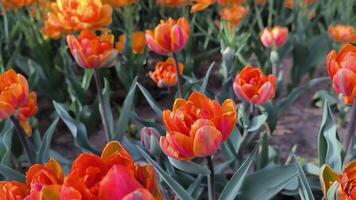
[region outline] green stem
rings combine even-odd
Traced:
[[[106,142],[112,141],[111,140],[111,134],[109,131],[109,129],[107,115],[106,111],[104,107],[104,101],[102,87],[103,89],[101,80],[100,75],[97,69],[94,69],[94,76],[96,84],[99,101],[99,110],[100,112],[103,125],[106,137]]]
[[[347,129],[346,135],[344,141],[343,139],[343,144],[345,152],[345,156],[347,156],[349,149],[350,144],[352,144],[352,139],[355,132],[356,114],[356,103],[355,101],[352,105],[351,110],[351,114]]]
[[[212,158],[212,156],[208,156],[207,158],[206,156],[207,160],[208,167],[210,171],[210,175],[208,177],[208,199],[210,200],[214,200],[215,198],[215,181],[214,168]]]
[[[26,135],[25,131],[24,131],[16,117],[12,116],[10,118],[13,123],[16,130],[18,136],[23,147],[28,160],[31,165],[35,163],[35,157],[33,152],[30,147],[30,142]]]
[[[179,67],[179,63],[177,57],[175,53],[172,53],[173,58],[175,62],[176,69],[178,80],[178,88],[179,94],[181,98],[185,98],[184,97],[183,93],[184,94],[182,83],[182,77],[180,73],[178,72],[180,72]]]

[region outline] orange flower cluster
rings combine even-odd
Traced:
[[[165,86],[172,87],[170,86],[175,86],[178,80],[176,66],[175,60],[173,58],[169,58],[164,62],[159,62],[156,64],[155,71],[151,72],[150,71],[150,76],[153,81],[156,82],[157,86],[161,88]],[[182,63],[179,63],[179,74],[181,75],[183,74],[184,66]]]
[[[224,101],[221,106],[216,100],[212,100],[198,92],[194,92],[187,101],[179,98],[175,100],[172,111],[166,109],[163,113],[163,119],[165,126],[167,129],[166,136],[162,136],[160,139],[160,145],[164,153],[170,157],[180,160],[190,160],[196,157],[205,157],[214,154],[218,149],[228,138],[234,129],[237,121],[236,118],[237,115],[235,103],[230,99]]]
[[[163,199],[157,183],[157,176],[152,166],[134,162],[128,152],[117,142],[111,142],[103,150],[101,157],[91,154],[81,154],[74,162],[69,175],[65,177],[61,166],[55,160],[51,159],[47,164],[43,165],[35,164],[27,172],[25,184],[13,181],[5,182],[0,182],[0,199],[11,200],[27,199],[30,200],[42,200],[47,199],[55,200],[59,199],[104,200],[115,200],[119,199],[126,200],[142,199],[143,200]]]
[[[105,67],[109,67],[113,66],[116,61],[116,58],[118,53],[115,49],[113,45],[114,45],[114,36],[106,32],[100,37],[94,33],[86,30],[80,33],[78,39],[72,35],[67,35],[67,42],[69,46],[72,55],[80,67],[87,69],[96,69]]]
[[[33,0],[2,0],[1,2],[3,5],[6,11],[17,10],[15,9],[20,9],[26,6],[31,6],[37,1]]]
[[[146,46],[145,33],[143,32],[134,32],[132,36],[133,37],[132,52],[134,54],[143,54]],[[119,40],[116,45],[116,47],[119,53],[122,54],[124,51],[126,40],[126,35],[122,34],[124,35],[120,35]]]
[[[97,30],[107,26],[111,24],[112,20],[112,7],[108,4],[102,4],[101,0],[56,0],[56,2],[53,2],[47,12],[44,23],[45,25],[41,32],[45,35],[44,36],[54,39],[60,38],[62,34],[66,34],[74,32],[78,32],[84,30]]]
[[[235,28],[238,27],[238,26],[244,17],[248,14],[249,10],[248,8],[240,5],[235,5],[235,4],[233,5],[228,7],[224,7],[220,12],[220,16],[222,20],[228,22],[231,27],[231,28]]]
[[[103,0],[102,2],[105,4],[109,4],[113,7],[119,7],[117,8],[128,6],[132,4],[136,3],[136,0]]]
[[[329,26],[328,31],[331,38],[337,42],[344,43],[356,43],[356,29],[352,26],[337,25],[335,26]]]
[[[356,160],[354,160],[346,166],[345,170],[344,168],[342,175],[334,171],[327,165],[322,166],[321,171],[320,178],[325,198],[327,198],[328,191],[332,184],[336,182],[338,183],[338,187],[337,194],[339,200],[352,200],[356,199]]]
[[[295,6],[294,1],[295,0],[285,0],[285,5],[284,3],[285,7],[286,7],[290,9],[294,9]],[[303,0],[303,5],[309,6],[313,4],[315,1],[316,0]]]
[[[276,77],[273,75],[266,76],[260,68],[250,66],[246,66],[235,78],[233,84],[233,88],[236,95],[243,100],[252,104],[261,105],[274,98],[276,90]]]
[[[356,60],[356,47],[348,44],[341,48],[338,54],[334,49],[327,55],[326,62],[328,72],[329,76],[333,82],[333,86],[336,92],[343,95],[345,103],[351,105],[356,97],[356,68],[355,64]]]
[[[260,38],[261,41],[265,47],[270,48],[279,48],[285,45],[288,39],[288,33],[289,33],[288,29],[289,28],[276,26],[277,27],[269,28],[265,28],[262,32]]]
[[[190,29],[189,22],[183,17],[177,20],[177,21],[170,18],[166,21],[162,20],[158,26],[153,30],[155,31],[149,30],[146,31],[146,41],[149,49],[160,55],[166,55],[172,53],[176,53],[182,50],[186,45],[189,39],[190,33]]]
[[[30,136],[32,135],[32,129],[29,124],[28,119],[35,115],[38,111],[37,102],[37,97],[35,92],[29,92],[29,88],[28,83],[25,77],[20,74],[18,74],[12,69],[11,69],[0,75],[0,121],[8,118],[14,116],[20,120],[21,125],[24,129],[27,135]]]
[[[193,5],[191,8],[191,12],[198,12],[204,10],[210,6],[211,5],[215,3],[215,0],[157,0],[158,3],[165,6],[175,8],[182,7],[190,4],[194,4]]]

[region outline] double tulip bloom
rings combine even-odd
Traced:
[[[276,91],[276,77],[273,75],[265,75],[260,68],[250,66],[246,66],[235,78],[233,84],[233,88],[235,93],[238,97],[244,101],[251,103],[249,104],[254,104],[261,105],[274,98]]]
[[[27,120],[36,114],[38,110],[37,105],[37,97],[35,92],[30,92],[27,80],[23,75],[17,73],[12,69],[11,69],[0,75],[0,121],[8,118],[14,116],[20,120],[21,125],[24,129],[27,135],[31,137],[32,131],[31,127]]]
[[[170,18],[166,21],[162,20],[160,24],[153,30],[155,31],[149,30],[146,31],[146,41],[149,49],[160,55],[167,55],[171,53],[176,53],[181,51],[186,45],[189,39],[190,34],[190,30],[189,23],[185,18],[181,18],[176,21]]]
[[[132,35],[133,42],[132,45],[132,53],[135,54],[143,54],[146,46],[145,33],[143,32],[134,32]],[[116,47],[119,53],[122,54],[124,51],[126,43],[126,35],[122,34],[124,35],[120,35],[119,40],[116,45]]]
[[[329,26],[328,31],[331,38],[337,42],[344,43],[356,43],[356,29],[352,26],[337,25],[335,26]]]
[[[336,196],[337,195],[339,200],[352,200],[356,199],[356,161],[352,161],[352,162],[348,164],[346,168],[344,169],[342,174],[340,174],[331,169],[331,167],[327,165],[322,166],[321,169],[320,177],[321,185],[322,185],[325,198],[327,198],[328,192],[332,184],[337,183],[338,187]]]
[[[262,32],[260,36],[260,39],[263,45],[268,48],[279,48],[285,45],[288,39],[288,28],[284,27],[276,26],[277,27],[269,28],[265,28]]]
[[[97,69],[105,67],[109,67],[113,66],[116,61],[116,58],[118,53],[114,46],[114,36],[105,32],[101,37],[97,36],[95,33],[86,30],[81,32],[78,38],[72,35],[67,35],[67,42],[69,46],[72,55],[79,66],[86,69]]]
[[[47,164],[43,165],[36,164],[31,167],[27,173],[25,184],[11,181],[7,182],[0,182],[0,199],[9,200],[27,199],[30,200],[66,200],[70,199],[93,200],[116,200],[120,199],[125,200],[133,200],[137,199],[148,200],[154,200],[152,199],[162,200],[163,197],[158,187],[157,180],[157,176],[152,166],[134,162],[128,152],[117,142],[111,142],[103,150],[101,157],[91,154],[81,154],[74,162],[69,175],[65,177],[61,166],[54,160],[50,160]]]
[[[197,157],[205,157],[214,154],[219,148],[228,138],[236,126],[236,115],[237,115],[235,103],[230,99],[224,101],[221,106],[216,100],[212,100],[200,93],[194,92],[189,98],[188,100],[177,98],[173,106],[173,110],[165,110],[163,113],[163,121],[167,130],[166,135],[160,138],[160,146],[165,154],[172,158],[180,160],[190,160]]]
[[[108,4],[103,5],[101,0],[56,0],[56,2],[53,2],[47,12],[44,23],[44,27],[41,32],[47,37],[54,39],[58,39],[62,34],[66,34],[74,32],[78,32],[84,30],[97,30],[107,26],[111,24],[112,20],[112,7]]]
[[[162,88],[166,86],[171,87],[176,85],[178,80],[178,77],[176,68],[176,64],[174,60],[175,59],[169,58],[167,60],[163,62],[159,62],[156,64],[155,71],[149,73],[152,80],[156,83],[158,87]],[[181,75],[183,74],[184,66],[182,63],[179,63],[179,74]]]
[[[356,64],[355,66],[356,58],[356,47],[348,44],[341,48],[338,54],[334,49],[327,55],[326,64],[328,73],[333,83],[334,90],[339,94],[343,95],[345,103],[349,105],[353,104],[353,99],[356,98]]]

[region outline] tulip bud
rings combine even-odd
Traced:
[[[270,60],[272,64],[274,64],[278,63],[279,60],[279,56],[277,51],[276,50],[272,50],[270,56]]]
[[[141,130],[140,135],[140,137],[142,146],[146,149],[153,155],[157,156],[161,154],[161,150],[159,146],[159,139],[161,135],[159,133],[155,128],[149,127],[145,127]]]

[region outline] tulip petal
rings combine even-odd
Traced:
[[[341,68],[335,75],[333,78],[333,84],[334,88],[337,93],[340,93],[345,96],[349,96],[352,95],[352,92],[356,85],[356,74],[352,71],[348,69]]]
[[[256,104],[260,105],[264,104],[264,103],[274,97],[274,92],[272,84],[269,82],[265,82],[262,87],[259,89],[258,93],[258,97],[255,101]]]
[[[155,200],[155,199],[149,191],[145,189],[141,188],[138,189],[128,194],[121,199],[123,200]]]
[[[186,157],[191,157],[194,155],[193,152],[192,145],[193,147],[193,143],[192,138],[184,134],[177,132],[170,132],[166,134],[166,139],[176,151],[178,151],[181,156]]]
[[[209,156],[213,154],[217,151],[221,144],[222,140],[222,136],[221,134],[215,127],[211,126],[203,126],[196,132],[193,145],[194,154],[198,157],[204,157]]]
[[[162,136],[160,139],[160,145],[162,150],[167,156],[180,160],[185,160],[186,158],[180,156],[179,152],[173,148],[173,147],[167,140],[165,136]]]
[[[61,189],[61,200],[69,199],[72,200],[82,200],[82,196],[81,193],[72,187],[65,186],[63,185]]]

